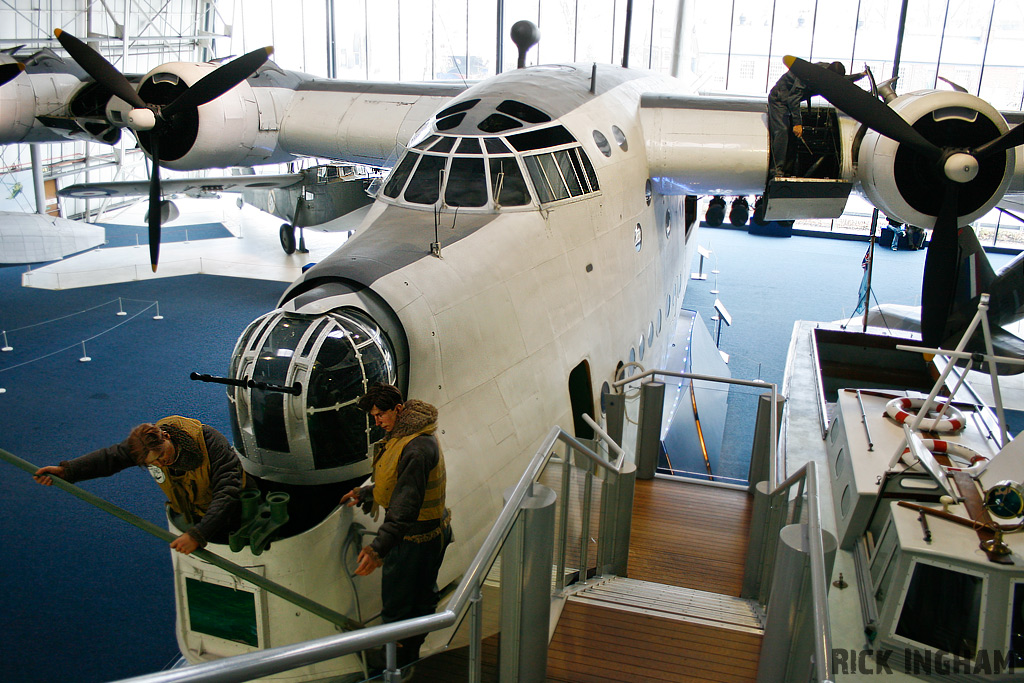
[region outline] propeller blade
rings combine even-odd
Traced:
[[[148,225],[149,248],[151,264],[153,272],[157,272],[161,232],[161,193],[159,175],[159,135],[153,135],[150,139],[150,151],[152,164],[150,182]]]
[[[938,347],[945,339],[946,323],[954,300],[959,262],[958,217],[958,200],[959,185],[955,182],[944,183],[942,204],[933,229],[928,249],[922,283],[921,325],[922,341],[926,346]]]
[[[19,62],[14,62],[0,65],[0,86],[1,86],[12,80],[25,70],[25,65]]]
[[[163,116],[169,116],[184,109],[195,108],[213,100],[233,88],[254,73],[269,57],[273,52],[273,47],[269,46],[255,50],[219,67],[202,78],[162,110]]]
[[[1024,122],[1016,126],[997,138],[980,146],[974,150],[974,156],[979,160],[998,153],[1006,151],[1010,148],[1024,144]]]
[[[146,108],[147,104],[143,101],[129,81],[114,67],[96,51],[69,33],[60,29],[55,29],[54,34],[62,46],[83,69],[99,83],[109,89],[113,94],[129,103],[136,108]]]
[[[904,119],[887,105],[841,76],[829,70],[792,56],[785,56],[784,62],[797,78],[810,85],[813,90],[851,117],[879,133],[900,143],[908,145],[933,162],[938,162],[943,151],[920,134]]]

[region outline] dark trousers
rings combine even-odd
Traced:
[[[447,546],[451,541],[451,528],[447,525],[442,534],[427,542],[420,543],[404,540],[392,549],[383,560],[382,575],[382,622],[388,623],[434,613],[438,602],[438,596],[435,586],[438,573]],[[419,659],[419,650],[426,637],[422,634],[399,641],[398,662],[400,668]]]
[[[768,99],[768,124],[770,136],[771,154],[775,170],[781,170],[786,162],[789,142],[790,130],[792,126],[791,118],[788,108],[784,102],[770,95]]]

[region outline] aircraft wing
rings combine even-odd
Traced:
[[[244,175],[198,178],[161,179],[161,187],[164,194],[184,194],[191,195],[206,192],[240,192],[244,190],[286,188],[301,182],[304,176],[300,173],[272,175]],[[81,183],[62,188],[57,192],[61,196],[83,199],[101,197],[119,197],[147,195],[149,191],[149,181],[123,181],[102,183]]]
[[[306,227],[305,230],[311,230],[325,232],[354,232],[361,228],[372,207],[371,203],[343,215],[326,222],[314,226]]]
[[[397,147],[405,144],[424,123],[432,120],[432,116],[447,101],[467,90],[467,85],[446,83],[411,83],[355,82],[313,80],[300,85],[295,91],[280,127],[280,147],[292,155],[318,157],[379,167],[389,166],[393,163]]]
[[[768,149],[767,110],[765,101],[746,98],[648,93],[641,97],[641,120],[644,129],[652,179],[665,194],[720,195],[750,195],[763,193],[768,172]]]
[[[30,213],[0,212],[0,263],[9,264],[37,263],[56,260],[104,244],[105,230],[100,226],[53,216]]]
[[[1024,195],[1016,194],[1012,195],[1008,194],[996,205],[1000,208],[1013,213],[1019,216],[1024,216]]]

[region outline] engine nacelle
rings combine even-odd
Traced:
[[[280,116],[293,94],[299,79],[270,65],[215,99],[195,109],[175,115],[171,127],[162,133],[159,143],[159,154],[162,166],[176,170],[189,170],[286,162],[295,158],[280,148],[279,141]],[[160,105],[169,104],[188,88],[217,68],[217,64],[173,62],[159,66],[144,77],[137,91],[145,102]],[[106,111],[107,117],[116,125],[127,126],[132,107],[119,98],[110,98]],[[148,153],[151,149],[150,132],[136,131],[141,145]]]
[[[866,130],[857,157],[856,175],[870,201],[889,217],[897,221],[925,228],[933,228],[940,206],[945,180],[936,164],[928,162],[912,149],[872,130]],[[972,149],[997,137],[1009,129],[1001,114],[985,101],[967,93],[947,91],[919,91],[899,96],[889,105],[927,139],[942,148]],[[1012,149],[981,161],[978,175],[971,181],[958,184],[959,226],[966,225],[990,211],[1002,197],[1014,176],[1017,151]]]
[[[33,64],[26,71],[0,87],[0,144],[60,142],[78,135],[93,137],[74,120],[69,105],[76,91],[82,88],[82,82],[76,75],[52,70],[37,72]],[[0,63],[9,63],[15,60],[6,54],[0,54]],[[105,129],[110,127],[100,124]]]

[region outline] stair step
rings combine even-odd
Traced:
[[[736,597],[620,577],[613,577],[587,586],[572,595],[569,600],[602,606],[612,609],[626,610],[669,618],[713,624],[719,627],[761,634],[764,630],[760,615],[752,601]]]

